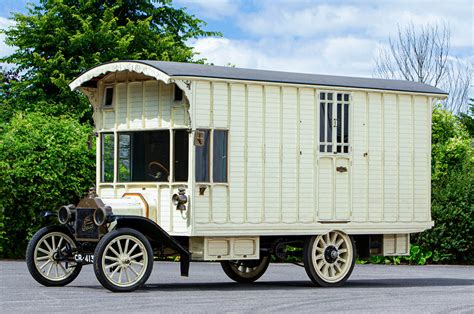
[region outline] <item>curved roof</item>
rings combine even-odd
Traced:
[[[128,70],[141,72],[146,71],[153,76],[152,72],[158,73],[160,77],[175,78],[182,77],[211,78],[237,80],[311,85],[334,87],[340,87],[387,90],[435,94],[447,95],[447,93],[440,89],[423,83],[409,81],[353,77],[299,73],[261,70],[229,67],[187,63],[161,61],[143,60],[125,60],[102,64],[87,71],[82,74],[70,84],[71,89],[75,89],[98,75],[120,70]],[[147,66],[159,72],[143,70]]]

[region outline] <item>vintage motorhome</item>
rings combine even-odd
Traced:
[[[348,278],[354,266],[356,254],[398,255],[409,254],[410,233],[420,232],[433,226],[430,214],[430,179],[431,115],[433,102],[447,97],[443,91],[425,84],[403,81],[290,73],[158,61],[118,61],[100,65],[87,71],[71,82],[70,88],[86,95],[92,104],[97,135],[97,195],[93,192],[76,206],[64,206],[58,213],[61,225],[42,230],[29,244],[29,269],[35,278],[45,285],[63,285],[73,280],[83,264],[93,260],[83,257],[94,252],[94,267],[98,280],[107,288],[114,291],[130,291],[145,283],[150,273],[154,256],[180,255],[182,275],[187,275],[190,260],[205,261],[221,261],[224,271],[234,280],[244,282],[257,280],[265,271],[272,255],[283,260],[289,253],[286,246],[301,247],[301,263],[315,284],[326,286],[340,285]]]

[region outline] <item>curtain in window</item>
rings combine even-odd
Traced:
[[[214,130],[213,147],[213,182],[227,182],[227,131],[221,130]]]
[[[204,132],[204,146],[196,146],[196,161],[195,168],[196,166],[195,172],[196,182],[210,182],[209,173],[209,153],[210,143],[209,130],[199,130]]]

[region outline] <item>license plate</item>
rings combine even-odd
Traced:
[[[93,263],[94,261],[94,255],[92,254],[76,254],[74,257],[75,261],[79,263]]]

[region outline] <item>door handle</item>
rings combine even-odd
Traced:
[[[344,173],[342,172],[347,172],[347,170],[348,172],[347,167],[342,166],[338,166],[337,168],[336,166],[336,171],[339,172]]]

